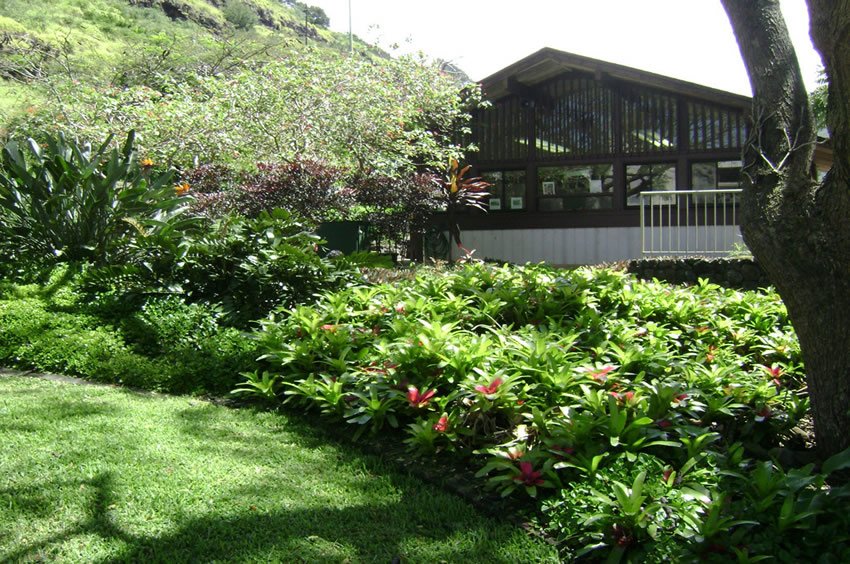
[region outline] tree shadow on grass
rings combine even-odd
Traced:
[[[32,404],[27,408],[26,417],[31,420],[53,422],[102,416],[108,416],[120,418],[122,409],[110,403],[96,402],[88,402],[81,398],[61,400],[52,399],[48,402],[38,404],[39,394],[28,394],[36,397],[25,398]],[[24,424],[9,417],[4,417],[0,413],[0,435],[7,433],[38,433],[41,427],[34,424]],[[16,397],[15,401],[21,400],[20,396]]]
[[[407,560],[431,560],[494,562],[505,561],[487,540],[489,533],[481,525],[477,535],[470,535],[468,530],[464,532],[464,537],[476,539],[471,542],[453,543],[449,532],[437,536],[431,529],[428,537],[422,537],[422,543],[445,541],[437,555],[432,547],[426,548],[427,556],[407,553],[404,542],[420,535],[415,530],[394,528],[391,520],[392,506],[364,505],[352,508],[280,510],[252,515],[245,514],[222,517],[212,515],[193,519],[185,523],[173,534],[159,537],[138,538],[128,543],[125,551],[107,562],[137,562],[153,560],[171,562],[222,560],[260,561],[271,560],[297,562],[339,562],[345,559],[369,562],[389,562],[396,558]]]
[[[107,472],[98,475],[89,480],[81,481],[56,481],[43,483],[38,486],[8,490],[12,493],[19,492],[24,493],[38,491],[37,499],[49,503],[53,490],[59,489],[70,486],[88,486],[92,488],[94,493],[85,516],[82,521],[48,537],[41,540],[19,548],[5,555],[0,554],[0,560],[6,562],[15,562],[30,559],[51,546],[82,535],[93,534],[106,538],[113,538],[122,540],[128,543],[133,541],[132,537],[124,533],[119,527],[114,524],[109,512],[111,506],[113,502],[112,493],[112,474]]]
[[[232,454],[251,462],[278,459],[285,454],[285,444],[295,442],[299,448],[326,451],[334,448],[340,456],[349,459],[354,454],[370,472],[386,474],[388,469],[396,470],[389,475],[410,474],[443,492],[455,495],[474,505],[479,512],[498,521],[516,524],[525,519],[521,515],[525,512],[535,512],[537,505],[529,498],[502,498],[498,493],[483,487],[482,480],[474,475],[477,468],[471,467],[464,459],[450,455],[414,456],[406,447],[402,430],[386,428],[373,437],[367,433],[357,441],[351,439],[358,426],[342,422],[334,422],[315,411],[302,411],[270,412],[254,408],[276,418],[278,422],[267,425],[260,434],[248,436],[234,428],[221,428],[220,406],[204,405],[203,407],[183,410],[178,414],[181,431],[201,440],[199,444],[223,447]],[[210,451],[214,447],[204,446]],[[244,406],[241,410],[252,409]]]
[[[427,494],[405,491],[401,498],[390,503],[366,503],[353,507],[298,508],[292,509],[252,507],[235,515],[210,514],[186,519],[172,533],[160,535],[137,535],[125,531],[113,516],[112,475],[107,472],[82,482],[94,490],[83,519],[59,532],[0,556],[3,561],[18,561],[36,558],[63,543],[78,537],[97,536],[112,544],[111,556],[103,558],[99,562],[280,561],[293,562],[340,562],[344,561],[383,562],[399,561],[504,562],[510,561],[502,552],[500,534],[522,534],[479,519],[471,520],[468,515],[442,515],[437,512],[439,502],[429,503]],[[42,484],[36,489],[68,487],[76,483],[55,481]]]

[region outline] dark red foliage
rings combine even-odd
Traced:
[[[345,187],[345,174],[343,170],[319,161],[307,160],[299,160],[290,163],[268,164],[258,163],[258,171],[243,182],[236,194],[236,205],[239,212],[250,217],[257,215],[262,211],[277,208],[284,208],[316,223],[339,218],[347,213],[354,204],[353,192]]]
[[[190,170],[183,175],[182,180],[190,185],[193,194],[213,194],[230,191],[238,185],[240,180],[240,175],[228,166],[221,164],[205,164]]]
[[[370,224],[373,238],[377,240],[385,240],[403,242],[407,240],[411,232],[424,230],[435,211],[440,205],[438,180],[431,174],[415,174],[406,178],[395,178],[374,174],[354,178],[351,184],[356,202],[364,208],[365,218]]]
[[[520,475],[514,476],[514,480],[520,482],[529,487],[543,484],[542,473],[534,470],[532,464],[529,462],[519,462],[520,471]]]

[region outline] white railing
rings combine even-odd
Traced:
[[[740,189],[653,191],[640,193],[640,218],[642,245],[642,253],[646,255],[724,255],[732,251],[736,244],[742,243],[739,226]]]

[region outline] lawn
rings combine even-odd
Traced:
[[[0,382],[0,561],[59,561],[72,562],[167,561],[391,562],[396,556],[403,562],[519,562],[558,561],[553,547],[532,539],[518,527],[483,517],[464,501],[388,467],[380,460],[329,440],[311,426],[278,413],[225,408],[194,398],[143,394],[117,388],[64,383],[6,374]]]

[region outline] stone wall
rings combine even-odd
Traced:
[[[672,283],[696,283],[698,279],[704,278],[716,284],[726,287],[749,290],[765,287],[771,285],[761,266],[751,258],[710,258],[688,257],[663,257],[630,260],[626,266],[626,270],[642,279],[649,280],[655,278]]]

